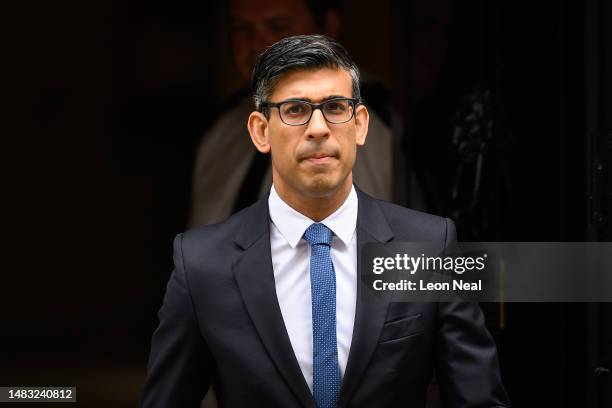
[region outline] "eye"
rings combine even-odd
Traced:
[[[331,113],[342,113],[347,111],[348,107],[348,102],[346,101],[331,101],[325,104],[325,111]]]
[[[284,114],[295,116],[297,115],[301,115],[307,112],[307,107],[305,104],[299,103],[287,103],[285,104],[284,104],[282,109]]]

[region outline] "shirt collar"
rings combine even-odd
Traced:
[[[270,215],[272,222],[292,248],[296,247],[306,230],[314,221],[302,214],[292,208],[279,197],[273,185],[271,189],[268,201]],[[335,236],[339,238],[347,247],[353,238],[356,227],[358,207],[358,200],[354,186],[351,186],[351,190],[347,198],[341,206],[333,213],[320,222],[333,231]]]

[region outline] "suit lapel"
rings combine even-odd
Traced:
[[[391,293],[387,291],[376,295],[370,290],[363,290],[361,280],[361,274],[366,272],[361,269],[361,252],[364,245],[369,242],[386,243],[393,239],[393,233],[376,201],[358,190],[357,247],[357,273],[358,277],[356,314],[351,346],[340,395],[339,406],[345,406],[358,385],[376,347],[386,316]]]
[[[289,387],[303,406],[314,408],[315,404],[307,384],[304,378],[292,348],[283,320],[276,293],[271,257],[269,229],[269,215],[266,196],[253,206],[247,209],[243,217],[244,222],[240,233],[236,239],[236,244],[244,250],[243,254],[233,266],[234,276],[249,314],[264,345],[269,355]]]

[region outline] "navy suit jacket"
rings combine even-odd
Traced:
[[[220,407],[316,407],[315,403],[295,357],[283,320],[276,294],[271,258],[267,196],[221,223],[186,232],[177,236],[174,243],[175,269],[170,278],[159,317],[160,323],[153,336],[147,376],[141,399],[141,407],[198,407],[212,382]],[[340,395],[338,407],[425,407],[426,392],[434,371],[441,390],[441,399],[444,407],[503,407],[510,406],[500,378],[495,344],[485,327],[482,313],[477,304],[465,302],[431,303],[392,302],[391,295],[379,296],[359,285],[353,337]],[[412,241],[434,241],[445,247],[456,239],[455,228],[451,220],[411,210],[371,198],[358,190],[357,249],[369,242]]]

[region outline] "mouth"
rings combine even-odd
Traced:
[[[306,161],[315,164],[325,164],[330,162],[336,159],[336,157],[337,156],[326,153],[316,153],[307,156],[303,158],[303,161]]]

